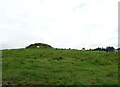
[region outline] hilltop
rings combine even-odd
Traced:
[[[27,48],[51,48],[53,47],[47,44],[41,43],[35,43],[33,44],[32,44],[26,47]]]

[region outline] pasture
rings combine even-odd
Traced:
[[[35,48],[36,49],[19,49],[3,50],[2,53],[3,54],[2,59],[2,70],[3,74],[2,75],[3,79],[3,84],[6,85],[118,85],[118,52],[108,52],[108,53],[104,51],[85,51],[65,49],[47,49],[43,48],[39,49]]]

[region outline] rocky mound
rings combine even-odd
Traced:
[[[53,47],[47,44],[41,43],[35,43],[33,44],[32,44],[26,47],[27,48],[51,48]]]

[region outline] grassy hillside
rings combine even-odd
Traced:
[[[9,84],[18,85],[22,84],[27,85],[71,85],[117,85],[118,83],[118,53],[116,52],[109,52],[109,53],[102,51],[86,51],[74,50],[52,49],[16,49],[12,50],[3,50],[3,84]]]

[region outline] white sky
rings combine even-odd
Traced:
[[[88,49],[91,48],[113,46],[116,48],[118,45],[118,1],[120,0],[0,0],[0,49],[19,48],[25,48],[24,47],[34,43],[45,43],[57,48],[67,48],[80,49],[84,47]]]

